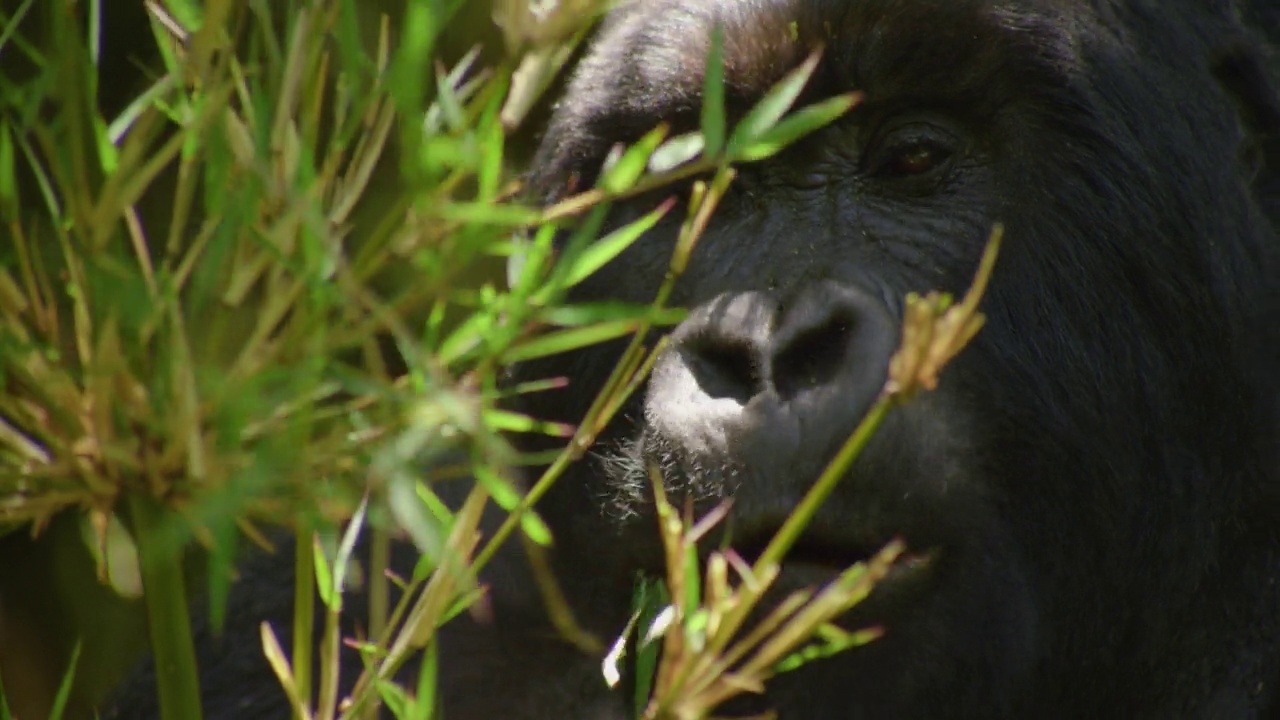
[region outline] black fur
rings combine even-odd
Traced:
[[[776,708],[783,720],[866,718],[1280,718],[1280,126],[1274,59],[1242,19],[1276,18],[1273,1],[1238,7],[1222,0],[639,0],[616,10],[577,72],[536,159],[533,186],[549,200],[591,180],[609,148],[668,120],[679,129],[696,126],[708,32],[723,25],[730,107],[739,112],[816,47],[826,48],[808,98],[858,88],[867,98],[850,116],[773,160],[745,168],[677,287],[674,301],[696,309],[649,385],[601,442],[606,462],[581,462],[540,507],[559,540],[553,562],[583,624],[607,638],[624,624],[634,572],[657,567],[651,509],[634,470],[650,459],[665,464],[675,490],[704,500],[734,495],[733,526],[748,540],[775,527],[861,413],[907,291],[964,291],[993,223],[1006,225],[1005,246],[983,305],[988,325],[943,376],[939,390],[894,413],[816,520],[811,546],[851,562],[894,534],[936,555],[928,574],[906,589],[887,588],[849,622],[884,622],[888,635],[871,645],[784,675],[741,711]],[[494,567],[494,626],[458,624],[444,633],[443,680],[448,720],[624,718],[624,702],[598,681],[598,658],[582,657],[554,637],[516,556]],[[579,299],[650,301],[668,265],[676,221],[666,221],[626,255],[580,286]],[[576,422],[617,356],[610,347],[520,368],[522,377],[570,376],[568,392],[539,395],[528,409],[544,417]],[[796,347],[840,361],[788,396],[787,353]],[[925,143],[941,161],[926,173],[901,172],[896,153]],[[211,699],[212,718],[281,717],[279,705],[249,713],[224,696]],[[617,210],[615,223],[652,207],[646,199]],[[770,393],[777,404],[756,414],[753,398]],[[790,336],[815,335],[832,342],[808,346]],[[810,576],[784,570],[784,585]]]

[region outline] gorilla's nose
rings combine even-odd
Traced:
[[[673,334],[671,347],[655,366],[645,403],[646,424],[676,455],[699,464],[732,458],[785,469],[801,459],[806,468],[849,434],[884,385],[889,359],[897,344],[897,323],[880,296],[854,286],[822,281],[783,301],[768,293],[724,294],[694,309]]]

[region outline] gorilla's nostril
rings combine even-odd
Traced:
[[[750,346],[718,338],[702,337],[687,344],[684,349],[687,364],[703,392],[712,398],[730,398],[744,404],[762,389],[762,374],[756,354]]]
[[[847,358],[847,350],[856,320],[844,314],[836,314],[817,326],[800,333],[778,351],[773,361],[773,384],[780,398],[789,399],[806,389],[832,382]]]

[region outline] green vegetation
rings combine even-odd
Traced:
[[[198,719],[198,677],[188,625],[189,575],[199,570],[215,624],[222,615],[235,559],[281,525],[297,537],[296,629],[322,615],[325,633],[296,632],[290,648],[264,623],[261,644],[299,718],[366,718],[381,703],[405,719],[434,716],[435,631],[483,595],[475,577],[506,538],[519,530],[535,550],[551,537],[532,507],[637,389],[662,344],[646,345],[649,329],[679,322],[682,310],[665,307],[670,290],[740,163],[763,159],[854,106],[855,92],[790,112],[818,56],[810,57],[732,128],[725,114],[720,72],[708,72],[701,132],[673,138],[660,127],[614,158],[596,186],[546,209],[524,201],[508,144],[602,9],[600,0],[567,0],[535,14],[524,0],[504,0],[493,8],[503,48],[446,62],[438,50],[461,0],[409,3],[395,23],[352,0],[165,0],[146,4],[157,63],[120,109],[103,109],[100,44],[105,3],[59,3],[46,13],[29,0],[0,18],[0,52],[8,58],[0,90],[0,533],[39,530],[60,512],[79,516],[102,582],[145,601],[165,719]],[[702,578],[688,550],[713,517],[695,523],[661,501],[671,573],[648,598],[675,598],[670,608],[650,607],[643,634],[665,640],[640,649],[643,692],[636,707],[647,718],[704,717],[724,698],[802,660],[866,641],[827,622],[863,596],[901,549],[895,546],[818,595],[797,598],[747,645],[730,644],[791,541],[887,410],[931,378],[978,328],[973,305],[931,296],[912,305],[918,315],[882,400],[754,569],[717,553]],[[570,428],[503,409],[504,399],[557,386],[564,379],[506,388],[497,379],[509,364],[628,336],[630,344],[587,416]],[[569,304],[565,293],[672,212],[685,214],[666,285],[651,306]],[[337,692],[338,619],[356,535],[371,532],[374,561],[362,574],[374,600],[364,672],[348,700]],[[695,177],[687,207],[668,200],[626,227],[605,227],[610,202]],[[422,556],[412,577],[389,577],[383,550],[393,535],[412,539]],[[547,457],[521,455],[506,440],[514,432],[563,437],[564,449]],[[460,509],[445,508],[434,487],[476,479]],[[481,538],[477,523],[488,502],[509,512],[497,534]],[[564,633],[586,647],[602,644],[575,628],[566,607],[548,608]],[[397,671],[419,653],[425,658],[415,686],[397,685]],[[71,672],[56,698],[61,713]]]

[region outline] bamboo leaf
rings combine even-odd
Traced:
[[[508,350],[503,357],[503,362],[508,363],[522,362],[530,359],[563,353],[621,337],[634,332],[639,326],[639,322],[628,320],[599,323],[595,325],[548,333],[517,345]]]
[[[49,720],[61,720],[66,708],[74,682],[83,644],[78,640],[72,649],[67,669],[62,678],[57,689],[49,715]]]
[[[613,159],[606,161],[599,186],[608,192],[615,193],[621,192],[633,186],[644,172],[654,152],[666,137],[668,129],[665,125],[661,125],[646,134],[642,138]]]
[[[333,608],[335,604],[340,603],[340,595],[335,594],[334,585],[334,574],[325,552],[319,534],[313,534],[313,560],[314,564],[317,590],[326,607]]]
[[[296,717],[308,720],[312,717],[299,695],[288,660],[274,633],[266,621],[260,623],[260,639],[263,653],[285,692]]]
[[[661,203],[657,208],[634,221],[608,234],[589,246],[574,259],[564,280],[564,287],[572,287],[588,277],[616,258],[659,222],[675,206],[675,198],[669,198]]]
[[[350,564],[355,545],[363,529],[368,500],[366,495],[360,502],[348,523],[334,560],[333,589],[334,594],[339,600],[339,604],[329,606],[334,610],[341,610],[340,599],[345,587],[345,580]]]
[[[18,191],[13,140],[11,135],[12,129],[7,120],[0,120],[0,217],[11,219],[16,216],[18,201]]]
[[[706,154],[713,157],[718,155],[724,147],[726,128],[726,114],[724,84],[723,41],[723,26],[718,24],[711,32],[709,49],[705,68],[700,127]]]
[[[649,172],[655,174],[671,172],[688,162],[696,158],[705,151],[708,156],[712,154],[706,150],[705,137],[703,133],[696,132],[683,134],[670,138],[656,149],[650,158],[648,168]]]
[[[821,56],[820,52],[814,52],[800,66],[790,72],[770,89],[735,128],[728,142],[727,155],[733,159],[738,159],[742,152],[760,139],[765,133],[774,128],[782,117],[793,105],[816,68]]]
[[[786,116],[771,128],[765,131],[736,156],[741,162],[753,162],[770,157],[802,137],[829,124],[849,111],[861,98],[861,94],[854,92],[833,97],[806,107]]]

